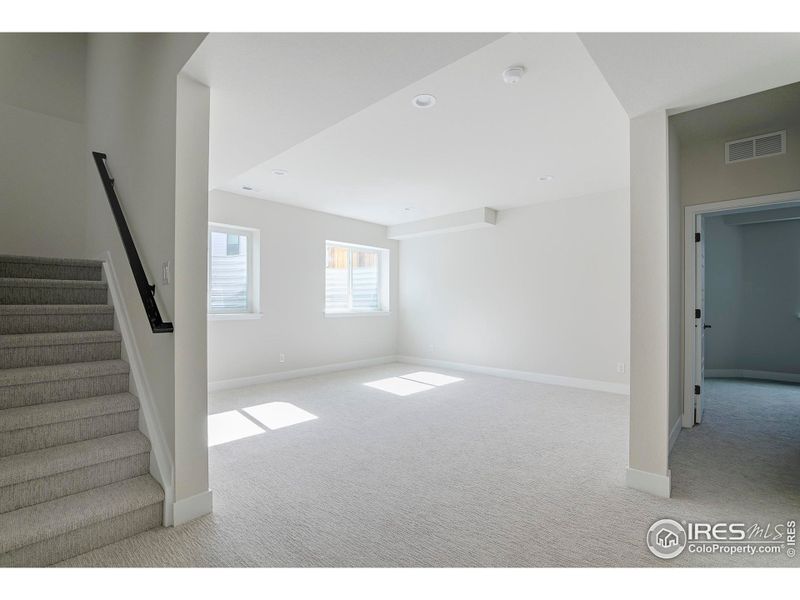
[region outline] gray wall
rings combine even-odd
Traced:
[[[724,224],[724,216],[706,219],[706,321],[713,326],[706,334],[706,369],[749,370],[800,374],[800,255],[800,220],[735,226]]]
[[[0,253],[81,258],[84,254],[86,135],[84,118],[86,34],[22,34],[0,33],[0,204],[2,211],[0,222]]]
[[[766,132],[759,128],[750,130],[737,128],[728,134],[682,144],[680,161],[681,179],[681,197],[684,205],[692,205],[800,190],[800,125],[787,123],[787,154],[728,165],[724,161],[724,142]],[[800,116],[800,111],[790,117],[796,119]],[[712,111],[714,107],[700,110]]]
[[[680,186],[681,182],[680,160],[681,152],[680,143],[674,123],[670,123],[668,134],[670,168],[668,181],[669,191],[669,319],[669,408],[668,421],[671,433],[683,413],[682,370],[683,344],[682,310],[683,280],[683,215]]]
[[[703,225],[706,257],[705,290],[706,322],[712,326],[705,337],[705,366],[707,370],[740,368],[739,361],[739,350],[743,268],[741,228],[725,224],[723,216],[705,218]]]
[[[796,108],[800,99],[800,85],[795,84],[683,113],[670,117],[670,144],[669,167],[670,186],[669,203],[670,234],[669,241],[670,267],[668,275],[670,282],[670,344],[682,335],[684,211],[680,207],[800,190],[800,143],[800,112]],[[724,142],[781,129],[787,129],[787,152],[783,155],[729,165],[724,162]],[[681,389],[682,369],[670,369],[669,419],[672,426],[683,408],[682,393],[671,393]],[[675,278],[674,264],[680,258],[680,278]],[[683,364],[683,344],[680,340],[680,364]],[[717,347],[725,347],[725,340],[718,340]],[[715,345],[710,335],[706,343]],[[677,187],[679,198],[674,196]]]

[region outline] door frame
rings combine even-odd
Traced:
[[[733,210],[800,201],[800,190],[791,192],[749,197],[717,202],[684,206],[684,283],[683,316],[683,403],[682,426],[689,429],[695,425],[695,400],[694,393],[696,362],[696,338],[694,330],[695,322],[694,312],[696,300],[696,256],[695,225],[697,217]]]

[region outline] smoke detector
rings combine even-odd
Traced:
[[[502,75],[504,83],[511,84],[517,84],[522,78],[526,70],[524,66],[520,65],[508,67],[503,73]]]

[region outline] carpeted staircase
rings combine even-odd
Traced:
[[[129,365],[121,359],[121,336],[114,329],[114,308],[108,304],[108,287],[102,280],[102,263],[97,261],[0,256],[0,566],[45,566],[161,525],[164,491],[149,474],[150,442],[138,429],[138,400],[129,391]]]

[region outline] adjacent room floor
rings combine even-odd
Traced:
[[[707,413],[703,425],[681,433],[672,456],[673,499],[661,499],[624,487],[627,462],[628,397],[452,371],[434,371],[460,380],[416,374],[420,367],[393,364],[215,393],[210,403],[217,422],[210,452],[211,484],[216,512],[179,528],[154,530],[62,563],[66,566],[686,566],[796,565],[798,559],[770,556],[683,555],[669,562],[653,557],[644,544],[647,529],[656,519],[773,522],[800,517],[800,387],[760,382],[708,381]]]

